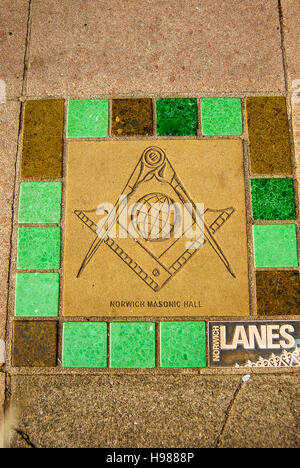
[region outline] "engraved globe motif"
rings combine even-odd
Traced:
[[[131,217],[131,222],[134,229],[138,236],[146,240],[154,242],[166,240],[174,236],[175,228],[177,226],[181,219],[179,210],[174,201],[168,195],[160,193],[152,193],[144,196],[136,203],[134,213]]]

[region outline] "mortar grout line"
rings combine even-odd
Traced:
[[[107,363],[106,368],[107,372],[110,368],[111,356],[111,323],[107,322]]]
[[[157,134],[157,108],[156,99],[153,98],[152,101],[153,120],[153,137],[155,138],[159,138]]]
[[[160,333],[161,335],[161,330],[160,323],[163,321],[155,321],[155,345],[156,345],[155,349],[156,353],[155,360],[155,367],[157,368],[161,368],[161,340]]]
[[[34,95],[26,94],[26,97],[20,96],[13,97],[9,100],[34,100],[57,99],[75,100],[98,99],[113,99],[126,98],[130,99],[139,98],[165,99],[172,98],[196,98],[199,94],[199,90],[188,91],[163,93],[121,93],[117,94],[101,93],[97,94],[97,93],[86,94],[78,96],[78,94],[69,94],[65,92],[51,95]],[[252,90],[254,91],[245,90],[240,92],[232,91],[219,91],[216,95],[216,92],[205,92],[201,91],[201,98],[220,98],[224,97],[237,98],[243,98],[255,96],[265,96],[267,97],[286,96],[286,90],[262,91]]]
[[[254,266],[254,250],[252,228],[252,215],[251,194],[251,190],[250,183],[251,179],[250,174],[250,163],[248,143],[247,137],[245,137],[243,147],[244,174],[245,190],[245,201],[246,207],[245,211],[246,217],[247,243],[248,271],[249,304],[250,314],[251,317],[257,317],[256,308],[256,286]],[[243,105],[243,110],[244,112],[244,103]],[[243,112],[243,116],[245,115]]]
[[[7,377],[24,375],[31,376],[42,375],[47,376],[56,375],[54,376],[76,375],[87,376],[96,375],[94,376],[109,375],[113,376],[118,375],[158,376],[197,376],[201,375],[212,376],[235,376],[248,374],[251,375],[300,375],[299,368],[295,367],[261,368],[257,367],[253,368],[216,367],[180,368],[171,367],[167,368],[162,367],[152,368],[129,368],[97,367],[91,368],[77,367],[55,367],[51,368],[41,367],[12,367],[11,365],[9,369],[10,375]]]
[[[112,108],[112,103],[113,105],[112,99],[108,99],[108,138],[112,138],[112,113],[113,115]]]
[[[62,324],[70,322],[100,322],[111,323],[122,322],[126,323],[141,322],[154,322],[159,324],[162,322],[177,322],[175,321],[186,322],[192,321],[197,322],[220,322],[224,321],[241,322],[250,322],[257,321],[256,317],[248,315],[248,316],[243,315],[235,316],[185,316],[150,316],[146,317],[136,316],[121,316],[110,317],[106,316],[64,316],[60,319]],[[54,321],[60,318],[57,316],[43,316],[37,317],[27,316],[14,316],[14,320],[19,321],[25,320],[36,321],[46,321],[50,320]],[[275,320],[280,321],[282,318],[288,320],[299,321],[299,315],[275,315],[273,316],[265,315],[264,321],[271,321]],[[293,270],[279,270],[282,271],[296,271],[295,269]],[[267,270],[258,269],[258,271],[265,271]]]
[[[197,133],[197,137],[200,138],[204,138],[204,136],[202,133],[202,127],[201,110],[201,97],[197,97],[197,116],[198,120]]]

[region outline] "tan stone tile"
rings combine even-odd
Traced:
[[[1,50],[0,63],[0,80],[5,80],[7,97],[19,96],[22,90],[22,86],[24,63],[24,59],[27,31],[28,5],[28,0],[17,0],[13,2],[9,0],[1,0],[1,7],[0,32],[0,46]]]
[[[63,313],[67,316],[133,316],[166,316],[249,315],[248,273],[243,160],[242,142],[238,140],[191,141],[185,140],[160,140],[148,142],[142,141],[96,142],[69,142],[68,154],[65,245]],[[183,198],[198,203],[204,203],[205,215],[205,244],[197,250],[188,246],[186,242],[199,240],[199,233],[192,239],[171,230],[170,238],[154,237],[148,239],[142,210],[137,219],[137,228],[130,229],[130,214],[125,221],[126,208],[121,213],[121,225],[128,224],[131,238],[123,228],[112,229],[100,249],[95,229],[101,218],[95,209],[102,203],[115,204],[121,194],[128,194],[128,208],[139,201],[149,207],[153,200],[167,200],[166,204],[177,203],[187,224],[179,223],[183,233],[189,225],[183,210]],[[151,176],[158,157],[158,175],[161,179]],[[139,183],[134,181],[144,167]],[[152,172],[146,173],[147,164],[151,165]],[[88,256],[86,252],[92,253],[91,244],[96,255]],[[170,219],[170,227],[176,219]]]
[[[10,245],[11,224],[15,170],[15,164],[17,145],[20,105],[19,103],[11,102],[4,104],[0,104],[0,128],[4,130],[0,133],[0,161],[1,165],[0,180],[0,237],[2,240],[0,246],[1,265],[0,270],[0,339],[3,339],[5,334],[5,328],[7,297],[8,281],[8,272]]]
[[[286,54],[287,64],[288,82],[291,91],[292,85],[294,80],[300,79],[300,56],[299,52],[300,48],[300,26],[299,22],[300,14],[300,2],[297,0],[281,0],[283,18],[284,32],[284,36],[285,40],[284,42]],[[300,87],[300,82],[297,86]]]
[[[203,2],[196,0],[167,0],[163,2],[152,0],[129,1],[115,0],[108,2],[101,0],[89,0],[83,3],[78,0],[57,2],[48,0],[46,9],[44,0],[36,0],[33,5],[32,29],[29,71],[28,94],[33,95],[60,95],[67,89],[69,95],[88,96],[105,93],[183,93],[267,91],[276,93],[284,90],[284,84],[277,0],[250,0],[246,2],[227,0],[222,1],[210,0]]]

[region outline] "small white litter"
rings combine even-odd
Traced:
[[[0,341],[0,363],[3,364],[6,362],[6,358],[5,343],[1,338]]]

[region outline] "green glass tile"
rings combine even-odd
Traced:
[[[206,367],[206,329],[205,322],[193,321],[176,321],[174,322],[161,322],[160,327],[160,341],[161,367]]]
[[[57,321],[49,321],[15,320],[13,326],[12,366],[17,367],[55,367],[57,362]]]
[[[155,367],[155,324],[148,322],[120,323],[116,322],[111,324],[110,329],[110,367],[115,368],[151,368]]]
[[[59,291],[60,277],[58,273],[17,273],[16,278],[15,315],[21,317],[53,317],[58,316],[59,308]]]
[[[103,322],[69,322],[64,324],[63,329],[63,358],[62,362],[64,367],[77,367],[94,368],[107,367],[107,324]]]
[[[109,100],[70,100],[68,104],[68,112],[67,135],[68,138],[108,137],[108,118]]]
[[[295,203],[293,179],[286,178],[282,178],[278,179],[251,179],[251,192],[253,216],[254,220],[292,220],[296,218]]]
[[[298,265],[297,247],[296,230],[296,226],[292,224],[286,224],[284,225],[254,225],[253,227],[254,249],[255,267],[297,267]]]
[[[287,110],[285,97],[281,96],[277,97],[247,97],[246,102],[247,128],[248,129],[251,172],[255,174],[292,174],[292,169],[289,136],[289,131]]]
[[[131,136],[138,135],[149,136],[153,134],[153,118],[152,99],[134,99],[112,99],[112,105],[111,132],[113,136]]]
[[[21,168],[21,178],[60,178],[62,175],[63,134],[64,120],[64,99],[50,99],[48,100],[32,100],[26,101],[25,106],[23,124],[23,136]]]
[[[18,219],[19,223],[60,223],[61,217],[61,207],[62,185],[60,182],[29,182],[27,183],[22,183],[20,187],[19,217]]]
[[[202,133],[205,135],[241,135],[243,131],[241,100],[236,98],[203,98],[201,101],[201,119]]]
[[[197,100],[194,98],[186,99],[188,98],[173,98],[169,99],[157,99],[156,104],[157,130],[157,136],[174,136],[197,135],[198,119]]]
[[[61,233],[60,227],[23,227],[19,228],[18,239],[17,269],[56,269],[60,268],[60,255]]]

